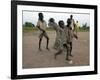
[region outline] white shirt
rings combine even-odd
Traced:
[[[70,25],[72,29],[73,30],[74,30],[74,26],[75,22],[74,24],[74,19],[71,19],[71,24]]]
[[[38,25],[41,29],[46,30],[47,25],[45,21],[41,22],[43,21],[38,20],[37,25],[37,27]]]

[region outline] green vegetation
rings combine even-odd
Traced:
[[[32,23],[30,22],[25,22],[25,24],[23,24],[23,32],[33,32],[37,30],[38,29],[34,27],[36,26]]]
[[[89,27],[88,27],[84,29],[83,27],[79,27],[81,28],[77,29],[78,32],[85,32],[89,31]]]
[[[38,30],[37,28],[33,27],[23,27],[23,32],[34,32]]]
[[[82,25],[82,27],[79,27],[78,32],[84,32],[89,31],[89,25],[88,27],[86,22],[85,24]]]
[[[29,22],[25,22],[25,24],[23,24],[23,27],[35,27],[35,25],[33,23]]]
[[[38,27],[37,29],[36,26],[30,22],[26,22],[23,26],[23,32],[33,32],[38,31]],[[85,32],[89,31],[89,25],[88,27],[86,22],[85,24],[84,24],[76,30],[79,32]],[[54,29],[50,27],[46,27],[48,28],[45,30],[50,31],[54,31]]]
[[[23,32],[33,32],[38,31],[38,28],[34,27],[23,27]],[[89,31],[89,27],[83,28],[84,27],[80,27],[80,28],[76,30],[79,32],[85,32]],[[48,28],[45,30],[50,31],[55,31],[51,28]]]

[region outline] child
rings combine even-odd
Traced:
[[[78,38],[76,33],[75,35],[73,28],[72,30],[71,21],[70,19],[67,19],[67,25],[65,29],[67,41],[67,53],[68,53],[66,57],[67,60],[68,55],[70,56],[74,56],[70,53],[72,53],[72,46],[73,38],[79,39]]]
[[[62,20],[59,21],[59,23],[58,23],[59,25],[57,25],[57,23],[54,22],[54,19],[53,19],[52,18],[49,20],[49,25],[52,26],[56,30],[56,33],[57,33],[56,42],[58,42],[58,48],[57,48],[57,52],[55,53],[55,56],[54,56],[56,60],[57,55],[60,55],[63,52],[64,49],[66,49],[67,52],[67,40],[66,40],[66,33],[65,32],[64,22]],[[67,57],[66,57],[67,59],[66,60],[70,61],[70,59],[69,59],[69,55],[67,55]],[[52,20],[53,20],[53,21]]]
[[[64,51],[62,50],[66,49],[66,60],[70,61],[68,53],[68,49],[67,42],[67,36],[66,38],[67,33],[65,29],[64,23],[61,19],[58,24],[59,24],[60,29],[59,30],[60,33],[59,37],[60,35],[59,40],[59,45],[60,43],[59,48],[59,49],[57,53],[55,53],[55,60],[58,54],[59,55]]]
[[[59,27],[56,22],[55,24],[55,20],[52,18],[50,18],[49,21],[48,26],[49,24],[49,27],[53,28],[56,32],[56,36],[54,46],[53,48],[57,50],[59,46],[59,39],[58,41],[59,35]]]
[[[40,31],[39,40],[39,49],[41,52],[41,42],[43,37],[44,37],[48,40],[47,41],[46,49],[49,50],[48,46],[49,42],[49,38],[46,32],[46,25],[47,27],[45,20],[43,20],[44,16],[43,18],[43,13],[40,13],[38,14],[39,18],[37,24],[37,26]]]

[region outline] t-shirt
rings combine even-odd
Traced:
[[[69,18],[70,26],[72,29],[73,31],[74,29],[75,24],[74,19],[70,19]]]
[[[71,28],[66,26],[65,29],[66,34],[66,38],[67,42],[72,42],[73,38],[73,31],[74,30],[70,29]]]
[[[79,28],[80,27],[79,23],[76,23],[76,27]]]
[[[47,25],[45,21],[41,22],[43,21],[38,20],[37,25],[37,27],[38,25],[41,29],[46,30]]]

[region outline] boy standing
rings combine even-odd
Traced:
[[[43,21],[44,16],[43,18],[43,13],[40,13],[38,14],[39,18],[37,24],[38,29],[40,30],[39,41],[39,50],[41,51],[42,50],[41,47],[41,42],[43,37],[44,37],[48,40],[47,41],[46,49],[49,50],[48,46],[49,42],[49,38],[46,31],[47,24],[46,23],[44,19]]]
[[[77,27],[73,18],[73,15],[70,15],[70,18],[67,19],[67,28],[66,26],[67,30],[66,28],[67,31],[66,31],[68,35],[67,36],[68,41],[67,39],[68,47],[69,45],[70,49],[69,52],[70,50],[69,54],[70,56],[74,56],[70,53],[72,53],[72,44],[73,38],[74,36],[77,40],[78,39],[77,32]]]

